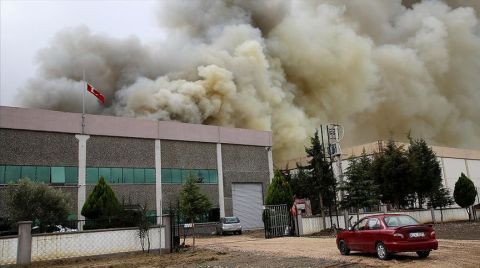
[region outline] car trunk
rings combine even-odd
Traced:
[[[432,236],[432,232],[434,231],[432,227],[428,225],[410,225],[408,226],[399,227],[396,229],[396,233],[399,233],[403,235],[405,240],[410,241],[423,241],[428,240],[434,238],[434,236]]]

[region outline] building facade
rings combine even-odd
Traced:
[[[0,214],[5,214],[5,187],[10,182],[14,182],[23,177],[52,185],[70,194],[72,218],[83,219],[80,213],[87,196],[92,191],[100,176],[104,177],[108,184],[113,188],[120,203],[146,205],[152,214],[160,215],[162,210],[176,204],[182,185],[189,176],[195,176],[199,181],[199,186],[222,216],[236,215],[243,219],[246,229],[262,228],[261,221],[261,213],[264,195],[272,177],[273,169],[271,149],[272,141],[270,132],[171,122],[96,115],[88,115],[42,110],[7,107],[0,107]]]

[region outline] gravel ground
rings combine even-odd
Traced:
[[[415,253],[406,253],[396,254],[392,260],[388,261],[382,261],[372,254],[367,254],[353,253],[349,256],[341,256],[335,244],[335,238],[303,237],[288,237],[269,239],[268,240],[245,235],[242,236],[236,236],[216,237],[198,240],[200,247],[215,250],[263,253],[270,256],[295,257],[303,257],[325,259],[333,261],[344,262],[360,265],[371,266],[404,267],[409,267],[416,266],[424,268],[431,267],[480,267],[480,241],[476,240],[451,240],[439,239],[439,250],[433,251],[427,259],[419,259]]]
[[[452,222],[440,224],[436,224],[434,227],[436,231],[438,239],[446,239],[469,240],[480,240],[480,221],[471,222],[465,221],[463,222]]]
[[[273,267],[366,267],[363,265],[327,260],[316,258],[294,257],[283,257],[271,255],[259,254],[251,252],[223,251],[203,249],[198,249],[195,251],[190,250],[171,254],[164,254],[160,255],[155,253],[147,254],[139,253],[119,255],[115,256],[62,260],[43,262],[38,262],[27,267],[52,267],[56,268],[77,267],[141,267]]]

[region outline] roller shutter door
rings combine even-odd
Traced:
[[[258,183],[233,183],[232,186],[233,215],[238,217],[244,230],[261,229],[264,227],[262,220],[263,202],[262,185]]]

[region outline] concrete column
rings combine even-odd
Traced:
[[[20,221],[22,222],[18,222],[18,236],[17,255],[17,259],[16,264],[30,264],[31,262],[31,252],[32,242],[31,229],[32,221]]]
[[[84,220],[85,218],[81,215],[81,211],[86,200],[86,146],[87,140],[91,137],[88,135],[82,135],[78,134],[74,136],[79,140],[78,159],[79,157],[78,166],[78,181],[77,212],[77,220]],[[83,224],[85,223],[79,221],[78,226],[78,230],[83,230]]]
[[[269,174],[270,183],[271,185],[274,175],[273,168],[273,164],[272,149],[270,146],[267,150],[268,150],[268,158]]]
[[[223,172],[222,156],[221,145],[220,143],[217,143],[216,150],[217,148],[217,162],[218,182],[218,187],[219,201],[220,213],[220,217],[225,217],[225,210],[224,193]]]
[[[156,182],[155,186],[156,192],[156,208],[157,220],[157,224],[163,224],[162,214],[163,212],[163,205],[162,188],[161,167],[161,141],[159,140],[155,140],[155,172]]]

